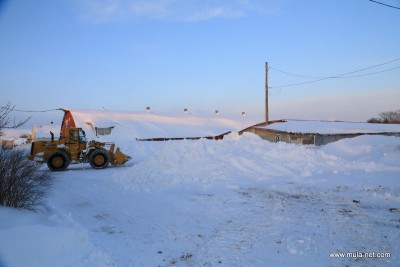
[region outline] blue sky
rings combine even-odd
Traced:
[[[400,58],[400,10],[387,7],[365,0],[202,0],[71,0],[67,1],[29,0],[0,1],[0,105],[11,101],[18,109],[43,110],[61,107],[120,110],[144,111],[146,106],[151,106],[154,111],[163,112],[180,111],[187,106],[192,112],[207,113],[219,109],[222,113],[237,114],[244,111],[250,114],[264,114],[264,65],[267,60],[270,67],[299,75],[325,77],[350,72]],[[400,69],[362,77],[329,80],[292,87],[280,87],[284,85],[314,80],[287,75],[270,68],[269,76],[270,94],[270,114],[272,119],[285,118],[365,120],[383,111],[400,109]],[[395,62],[355,74],[370,73],[400,66],[400,60]],[[400,7],[400,0],[381,0],[385,3]]]

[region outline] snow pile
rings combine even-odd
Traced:
[[[28,130],[14,129],[12,131],[8,130],[4,132],[4,135],[0,137],[0,147],[2,141],[10,140],[9,141],[13,140],[15,146],[19,145],[23,145],[27,143],[27,138],[26,138],[30,133],[30,131]]]
[[[196,141],[187,140],[179,142],[167,142],[159,146],[146,161],[139,162],[126,171],[115,175],[114,180],[126,187],[138,190],[161,190],[184,184],[197,183],[201,186],[209,186],[215,182],[222,182],[226,183],[233,179],[236,184],[239,178],[241,183],[251,183],[255,180],[268,180],[279,177],[296,180],[315,175],[350,174],[355,171],[365,172],[378,171],[400,171],[397,163],[384,161],[386,155],[397,149],[397,146],[390,146],[397,137],[385,138],[373,136],[364,136],[357,139],[349,139],[338,142],[334,145],[329,145],[321,149],[312,149],[302,146],[284,143],[273,143],[267,142],[252,134],[246,133],[236,141],[235,134],[228,135],[223,141],[200,140]],[[130,153],[135,156],[135,151],[144,151],[140,149],[130,148]],[[344,155],[344,159],[335,155]],[[144,145],[137,142],[137,146]],[[358,160],[355,165],[354,160]]]
[[[343,139],[337,142],[331,143],[321,148],[326,153],[339,155],[343,158],[347,160],[370,161],[378,162],[384,164],[389,164],[393,166],[397,166],[399,162],[397,160],[398,158],[394,157],[400,150],[400,137],[371,136],[365,135],[355,138]]]

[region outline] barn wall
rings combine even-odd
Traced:
[[[249,128],[251,129],[246,129],[245,132],[250,132],[258,135],[262,138],[269,141],[274,142],[283,142],[290,143],[303,144],[314,145],[315,141],[315,135],[311,134],[304,134],[290,133],[272,130],[267,129],[255,128]]]
[[[319,146],[320,145],[324,145],[333,142],[343,139],[348,138],[352,138],[360,135],[362,134],[341,134],[325,135],[317,134],[315,140],[315,145]]]

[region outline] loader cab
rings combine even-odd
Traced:
[[[78,128],[79,140],[80,143],[86,143],[87,141],[85,132],[82,128]]]
[[[86,137],[85,132],[82,128],[68,128],[67,131],[67,138],[66,138],[68,143],[86,143],[87,141]]]

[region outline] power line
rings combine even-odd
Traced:
[[[380,71],[369,73],[365,74],[357,75],[342,77],[336,77],[339,78],[354,78],[358,77],[367,76],[371,75],[385,72],[390,71],[395,69],[399,69],[400,67],[399,65],[398,67],[396,67]]]
[[[400,9],[400,7],[393,6],[380,2],[372,0],[369,0],[369,1],[379,4],[389,7],[396,9]]]
[[[273,67],[269,67],[269,69],[272,69],[279,72],[289,75],[297,77],[306,78],[314,79],[318,79],[327,78],[325,77],[321,77],[311,76],[307,76],[296,74],[291,73],[284,71],[281,70]]]
[[[395,62],[400,60],[400,58],[399,58],[389,61],[379,64],[369,67],[354,71],[343,74],[341,74],[334,77],[338,77],[343,76],[350,74],[354,74],[353,73],[359,72],[370,69],[378,67],[384,65]]]
[[[363,71],[381,66],[398,61],[400,60],[400,58],[392,60],[372,66],[357,70],[337,75],[330,76],[324,77],[313,77],[318,79],[310,81],[304,82],[291,84],[279,86],[269,87],[270,88],[282,88],[295,86],[300,85],[308,84],[330,79],[343,78],[352,78],[371,75],[388,71],[400,68],[400,66],[376,72],[358,75],[348,76],[347,75]],[[289,75],[306,78],[312,78],[312,76],[308,76],[295,74],[283,71],[270,67],[270,68],[286,74]],[[346,76],[348,77],[343,77]]]
[[[295,74],[284,71],[281,70],[273,67],[269,67],[269,69],[272,69],[285,74],[293,76],[305,78],[320,79],[328,79],[343,76],[354,73],[359,72],[370,69],[378,67],[384,65],[392,63],[400,60],[400,58],[399,58],[397,59],[396,59],[382,63],[372,66],[358,70],[343,74],[337,75],[320,77],[316,76],[310,76]]]
[[[52,111],[61,110],[62,110],[61,108],[48,110],[21,110],[8,107],[4,106],[0,106],[0,108],[9,110],[10,111],[22,112],[31,113],[48,112]]]

